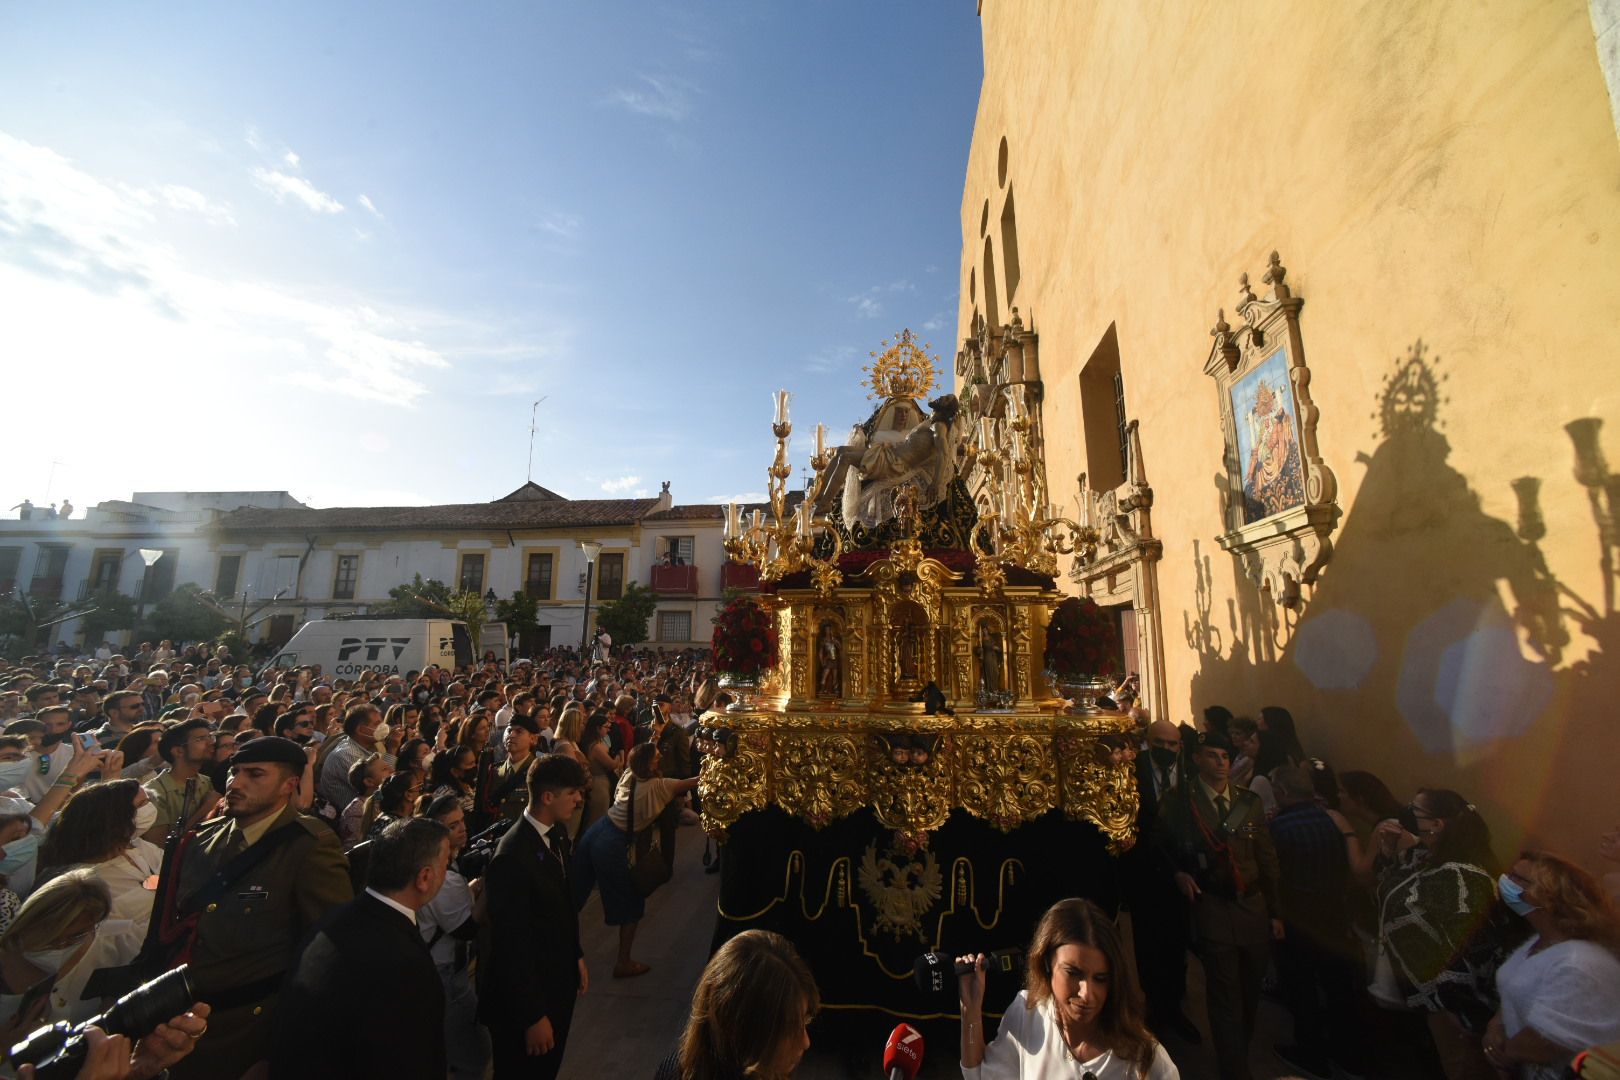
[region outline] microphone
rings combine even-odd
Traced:
[[[883,1064],[888,1080],[913,1080],[920,1069],[924,1052],[924,1039],[921,1033],[909,1024],[901,1023],[891,1033],[886,1043],[883,1058]]]
[[[974,964],[957,962],[952,955],[936,952],[928,952],[919,957],[913,966],[913,980],[918,989],[925,993],[942,993],[948,990],[954,978],[972,972]],[[1024,951],[1018,948],[1007,948],[986,953],[986,969],[988,973],[1015,973],[1020,970],[1024,962]]]

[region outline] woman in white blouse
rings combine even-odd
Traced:
[[[972,964],[975,969],[959,978],[962,1026],[961,1067],[966,1080],[1075,1080],[1086,1075],[1099,1080],[1178,1080],[1178,1070],[1142,1021],[1143,999],[1135,973],[1123,953],[1118,931],[1106,914],[1088,899],[1066,899],[1051,907],[1039,922],[1027,953],[1026,986],[1004,1013],[996,1039],[986,1047],[982,1012],[986,983],[984,955],[958,957],[959,964]]]
[[[1487,1027],[1483,1042],[1485,1057],[1501,1072],[1518,1080],[1554,1080],[1567,1074],[1565,1069],[1579,1051],[1620,1040],[1620,911],[1596,878],[1559,856],[1527,850],[1498,882],[1502,902],[1529,921],[1535,935],[1513,952],[1496,973],[1501,1006]]]

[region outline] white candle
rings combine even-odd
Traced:
[[[730,502],[726,510],[726,536],[735,537],[740,531],[740,508],[738,503]]]
[[[1006,416],[1011,421],[1016,421],[1020,419],[1021,415],[1021,405],[1019,393],[1015,390],[1007,395]]]
[[[979,451],[988,452],[993,448],[993,431],[991,418],[987,416],[980,416],[978,423],[978,433]]]
[[[774,424],[780,425],[788,422],[789,410],[789,392],[784,389],[774,392],[775,410]]]
[[[763,519],[763,511],[756,509],[751,512],[751,531],[756,533],[762,529]]]
[[[808,501],[800,503],[799,510],[798,532],[801,537],[807,538],[811,535],[812,515],[812,509]]]
[[[816,456],[822,456],[825,452],[825,428],[824,424],[818,422],[815,431],[815,436]]]

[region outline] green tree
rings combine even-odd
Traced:
[[[69,606],[58,601],[29,596],[18,588],[0,601],[0,643],[6,656],[12,659],[38,651],[41,645],[48,646],[50,634],[54,624],[61,621]]]
[[[445,583],[436,579],[424,580],[418,572],[412,582],[389,589],[389,600],[373,607],[372,614],[401,618],[442,618],[451,613],[452,591]]]
[[[523,654],[532,656],[536,650],[536,640],[539,628],[539,600],[518,590],[509,600],[498,601],[496,608],[496,618],[506,623],[509,636],[515,633],[519,638],[520,649]]]
[[[179,586],[148,611],[139,636],[153,640],[166,639],[174,641],[211,641],[233,623],[200,587],[192,582]]]
[[[136,620],[136,605],[134,599],[109,588],[93,594],[89,599],[90,607],[83,615],[80,624],[86,650],[91,652],[112,632],[134,628]]]
[[[450,616],[465,622],[471,641],[475,659],[481,656],[481,636],[483,625],[487,615],[484,597],[471,591],[454,593],[450,597],[446,607]]]
[[[621,599],[603,603],[596,614],[596,624],[611,636],[615,646],[636,645],[649,640],[648,623],[657,606],[657,596],[649,589],[632,582],[627,584]]]

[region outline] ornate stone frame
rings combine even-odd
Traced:
[[[1236,330],[1226,323],[1222,309],[1211,332],[1214,342],[1203,370],[1216,381],[1223,434],[1226,478],[1223,494],[1223,533],[1216,538],[1221,548],[1236,556],[1250,580],[1285,608],[1297,608],[1302,602],[1302,585],[1313,584],[1332,553],[1331,534],[1342,512],[1336,502],[1336,477],[1320,456],[1317,434],[1318,411],[1310,395],[1311,372],[1306,362],[1298,318],[1304,300],[1294,295],[1285,281],[1287,271],[1274,250],[1262,280],[1272,291],[1261,299],[1250,288],[1248,273],[1241,275],[1237,312],[1244,322]],[[1304,498],[1303,504],[1251,523],[1245,523],[1241,465],[1231,399],[1232,387],[1258,365],[1270,359],[1280,349],[1284,350],[1295,404]]]

